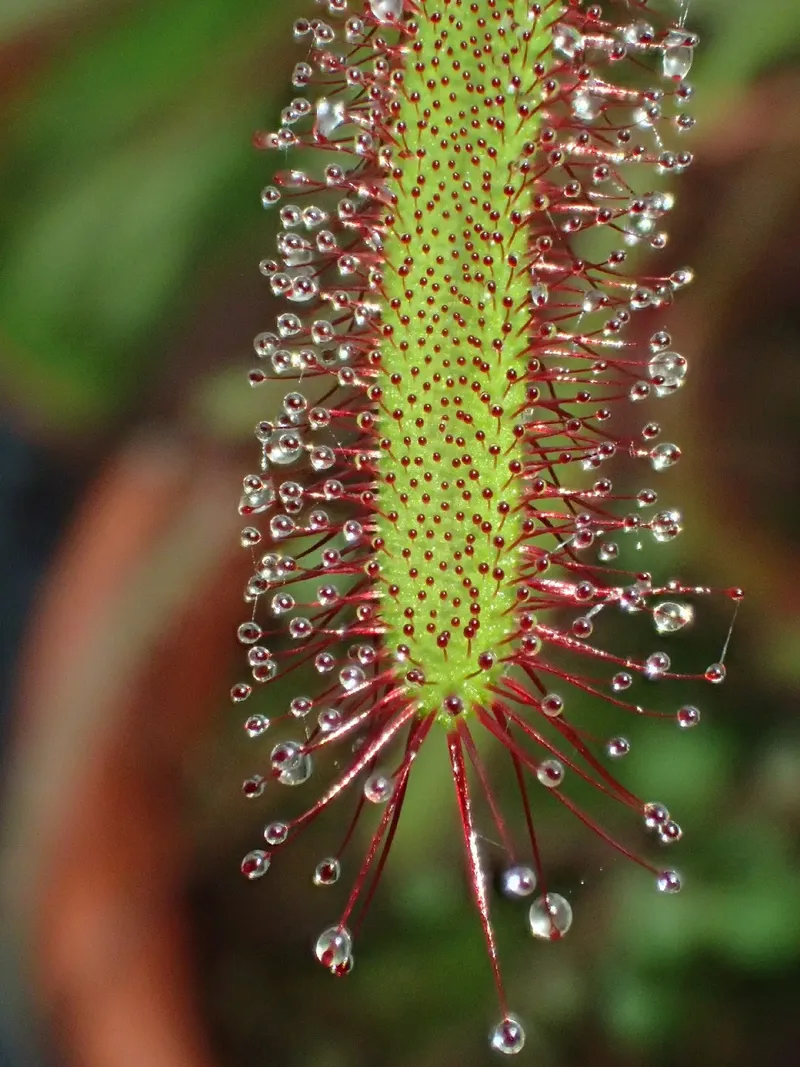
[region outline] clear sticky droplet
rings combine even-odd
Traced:
[[[293,741],[281,742],[273,748],[271,754],[271,764],[274,773],[281,784],[295,786],[302,784],[310,777],[313,771],[313,764],[311,756],[304,752],[302,745]]]
[[[550,693],[541,698],[541,708],[545,715],[549,717],[554,718],[562,714],[564,706],[564,702],[560,695],[554,693]]]
[[[685,46],[665,47],[662,57],[662,67],[663,77],[668,80],[679,81],[683,80],[689,72],[692,65],[694,53],[693,48]]]
[[[370,775],[364,783],[363,792],[365,799],[370,802],[376,804],[383,804],[387,802],[393,794],[395,786],[394,780],[390,776],[377,772]]]
[[[248,799],[254,799],[259,797],[263,794],[266,784],[265,779],[259,775],[255,775],[243,781],[242,788],[243,795]]]
[[[396,22],[400,19],[403,9],[403,0],[369,0],[369,6],[372,14],[378,22]]]
[[[335,857],[329,857],[320,861],[316,866],[313,877],[313,884],[316,886],[326,886],[334,884],[338,881],[341,871],[341,866],[339,860]]]
[[[241,863],[241,871],[244,876],[250,880],[254,880],[263,876],[269,869],[271,860],[269,854],[262,850],[253,850],[244,856]]]
[[[346,962],[351,955],[353,945],[351,932],[345,926],[331,926],[323,931],[319,936],[315,945],[315,954],[318,960],[326,967],[331,968]]]
[[[240,543],[244,548],[253,547],[259,544],[261,540],[261,533],[256,527],[249,526],[242,529],[240,537]]]
[[[706,680],[715,684],[718,684],[724,681],[726,676],[726,667],[721,663],[717,662],[710,665],[704,673]]]
[[[490,1046],[492,1050],[505,1055],[517,1054],[523,1049],[525,1042],[525,1032],[519,1020],[514,1015],[507,1015],[493,1029],[490,1036]]]
[[[559,761],[555,759],[548,759],[541,762],[537,767],[536,774],[538,781],[547,788],[551,789],[559,787],[563,781],[565,772],[563,764]]]
[[[262,631],[259,625],[251,620],[240,625],[237,630],[237,637],[240,643],[247,645],[254,644],[262,635]]]
[[[673,820],[669,820],[657,830],[660,841],[664,844],[671,844],[680,841],[683,835],[682,829],[678,823]]]
[[[680,728],[685,729],[693,728],[699,724],[701,717],[700,711],[696,706],[690,705],[684,705],[677,711],[677,721]]]
[[[535,873],[531,867],[524,865],[515,865],[506,869],[501,875],[501,888],[504,895],[513,899],[525,898],[535,891],[537,881]]]
[[[564,897],[556,893],[549,893],[538,898],[531,906],[529,913],[529,922],[532,934],[537,938],[553,941],[558,940],[566,934],[572,925],[573,917],[572,907]]]
[[[321,96],[316,103],[316,112],[315,129],[322,137],[327,138],[346,122],[346,109],[344,100],[340,99],[332,100]]]
[[[269,845],[276,846],[285,843],[288,837],[289,832],[289,828],[287,824],[281,821],[273,821],[266,826],[264,830],[264,838]]]
[[[607,754],[610,758],[617,759],[624,757],[630,752],[630,742],[624,737],[619,736],[610,739],[606,745],[606,750]]]
[[[695,612],[691,605],[665,601],[655,606],[653,613],[653,620],[655,628],[659,634],[672,634],[682,629],[693,621]]]
[[[643,805],[643,815],[645,826],[649,829],[657,829],[661,826],[665,825],[669,820],[670,814],[668,809],[664,804],[657,802],[649,802]]]
[[[682,520],[682,514],[676,509],[662,510],[654,515],[649,524],[653,538],[660,543],[666,543],[679,536],[683,529]]]
[[[621,692],[630,688],[633,683],[633,679],[631,674],[627,672],[617,672],[612,679],[612,687],[615,692]]]
[[[649,453],[651,464],[653,469],[660,472],[669,468],[679,461],[681,457],[681,452],[678,446],[672,443],[665,442],[654,447]]]
[[[647,678],[654,681],[660,678],[669,670],[671,663],[669,656],[665,653],[661,652],[655,652],[645,659],[643,674]]]
[[[657,877],[656,884],[658,891],[667,894],[674,894],[679,892],[682,887],[682,879],[676,870],[663,870]]]
[[[244,726],[245,731],[250,738],[255,738],[260,736],[266,732],[270,725],[270,721],[268,717],[260,714],[256,714],[251,716],[245,721]]]
[[[659,353],[652,358],[648,365],[648,373],[658,397],[668,396],[683,385],[686,377],[688,365],[686,358],[675,352],[665,351]]]

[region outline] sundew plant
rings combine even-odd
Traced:
[[[633,549],[670,542],[682,532],[681,513],[659,503],[654,483],[682,457],[651,412],[685,383],[688,360],[676,351],[664,320],[677,291],[692,279],[688,267],[665,275],[639,272],[666,245],[673,181],[693,160],[678,140],[692,125],[687,81],[697,37],[684,27],[684,4],[641,0],[553,0],[323,0],[324,18],[298,18],[293,33],[303,51],[278,131],[257,135],[257,146],[275,151],[280,168],[261,199],[281,217],[276,256],[259,269],[282,304],[274,328],[256,336],[251,384],[287,382],[280,410],[257,426],[260,469],[244,478],[242,544],[253,553],[254,571],[244,592],[249,616],[238,629],[250,673],[231,690],[236,703],[266,682],[275,688],[274,715],[252,714],[244,725],[251,738],[275,735],[244,793],[255,798],[279,785],[303,788],[299,814],[266,825],[263,845],[243,858],[242,871],[250,880],[262,877],[305,826],[335,805],[342,829],[312,875],[317,886],[348,883],[337,917],[315,942],[316,958],[336,976],[353,968],[355,937],[386,863],[421,746],[441,746],[453,781],[452,827],[461,829],[466,865],[500,1004],[490,1045],[503,1054],[520,1052],[526,1034],[506,1000],[491,917],[492,893],[531,899],[527,921],[533,937],[557,942],[572,925],[571,903],[550,885],[535,818],[540,805],[556,802],[646,871],[662,894],[680,891],[681,877],[659,852],[683,833],[664,804],[630,793],[615,770],[629,749],[623,725],[630,716],[652,716],[663,729],[695,727],[701,714],[693,703],[658,711],[647,705],[648,683],[723,681],[723,662],[677,669],[661,646],[693,620],[697,599],[712,590],[622,566]],[[573,799],[570,780],[592,784],[602,805],[622,805],[651,832],[653,846],[640,856]],[[641,657],[617,647],[631,626],[650,632],[655,648]],[[498,842],[505,866],[497,887],[486,872],[484,833]],[[357,824],[377,806],[376,825],[365,853],[354,856]],[[598,738],[595,719],[605,703],[619,719],[619,735]],[[496,775],[516,783],[518,810],[500,810]]]

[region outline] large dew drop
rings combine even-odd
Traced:
[[[553,941],[558,940],[566,934],[572,925],[573,913],[571,906],[564,897],[556,893],[549,893],[538,898],[531,906],[529,913],[529,921],[532,934],[538,938]]]
[[[380,22],[387,22],[398,21],[403,11],[403,0],[369,0],[370,9],[375,18]]]
[[[664,49],[662,63],[663,75],[665,79],[680,81],[684,79],[690,70],[693,59],[693,48],[685,46],[677,46]]]
[[[345,103],[341,100],[332,101],[325,97],[321,97],[317,102],[316,111],[316,130],[323,137],[328,138],[346,119]]]
[[[659,471],[665,470],[677,463],[681,456],[681,452],[677,445],[670,443],[663,443],[654,447],[649,453],[651,464],[654,470]]]
[[[694,609],[691,605],[665,601],[655,607],[653,613],[653,620],[655,628],[659,634],[672,634],[690,624],[694,618]]]
[[[297,742],[287,741],[275,746],[271,754],[271,763],[273,771],[282,785],[296,786],[306,782],[313,772],[313,763],[310,755],[304,753],[301,745]]]
[[[648,365],[648,372],[658,397],[668,396],[683,385],[687,372],[687,360],[677,352],[668,351],[659,353],[652,358]]]

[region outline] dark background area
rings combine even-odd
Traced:
[[[315,964],[308,946],[332,915],[307,875],[326,848],[324,823],[258,885],[244,883],[237,866],[272,809],[244,801],[239,788],[255,759],[226,693],[234,676],[244,577],[235,507],[240,479],[252,463],[251,426],[269,412],[275,396],[246,387],[251,339],[274,315],[256,264],[273,247],[275,221],[258,204],[274,163],[250,148],[252,130],[273,125],[291,94],[293,4],[264,0],[7,0],[0,13],[0,725],[3,765],[0,1061],[14,1067],[166,1067],[474,1065],[490,1062],[484,1035],[496,1012],[478,927],[468,898],[447,768],[441,753],[422,758],[383,887],[364,930],[357,968],[346,981],[334,981]],[[532,943],[510,901],[497,906],[499,938],[513,1006],[529,1023],[530,1060],[544,1067],[682,1067],[792,1064],[800,1039],[800,923],[797,833],[800,810],[798,498],[800,385],[800,6],[792,0],[694,0],[688,22],[703,36],[693,72],[696,162],[677,186],[670,258],[694,266],[698,281],[674,306],[670,329],[692,367],[688,385],[656,412],[686,455],[663,488],[685,513],[687,533],[659,554],[659,565],[710,585],[747,589],[728,653],[729,683],[702,693],[703,726],[689,733],[636,721],[624,780],[633,790],[667,800],[687,832],[676,861],[688,880],[680,898],[656,900],[649,877],[612,854],[577,823],[546,809],[536,819],[550,843],[548,869],[574,902],[575,925],[560,946]],[[715,661],[730,625],[730,604],[708,601],[691,631],[670,646],[695,665]]]

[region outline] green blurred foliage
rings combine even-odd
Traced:
[[[65,22],[55,34],[54,52],[12,101],[5,157],[0,174],[0,194],[13,211],[5,211],[0,229],[5,264],[0,276],[0,373],[4,389],[40,423],[72,434],[102,430],[136,401],[143,375],[152,374],[171,332],[187,314],[194,313],[192,285],[206,257],[222,257],[255,213],[251,132],[265,117],[267,102],[261,66],[267,62],[269,40],[286,29],[286,10],[254,0],[174,0],[121,5],[113,18],[99,4],[75,6],[77,22]],[[26,7],[30,33],[33,10]]]
[[[101,443],[118,423],[149,416],[174,376],[180,383],[177,418],[200,417],[211,433],[235,434],[255,416],[254,400],[239,378],[257,306],[229,320],[224,300],[241,285],[250,293],[255,262],[272,241],[274,224],[259,213],[258,190],[270,171],[250,149],[250,131],[271,121],[290,93],[286,75],[297,57],[287,42],[295,5],[259,0],[167,0],[104,4],[96,0],[14,0],[0,12],[0,34],[13,68],[1,107],[7,129],[0,174],[0,389],[21,420],[45,437]],[[666,799],[690,832],[680,849],[689,889],[677,899],[655,900],[649,876],[608,852],[579,825],[547,807],[538,813],[554,880],[571,888],[577,921],[561,947],[530,945],[517,908],[500,907],[498,921],[509,986],[531,1027],[537,1064],[683,1065],[788,1063],[798,1035],[789,1013],[799,995],[800,920],[796,830],[800,816],[800,735],[786,688],[798,678],[796,643],[783,627],[743,610],[730,653],[735,683],[717,692],[702,729],[685,735],[668,725],[634,722],[624,782],[637,792]],[[234,804],[239,771],[252,769],[233,714],[193,763],[196,913],[205,964],[200,980],[222,1062],[308,1065],[484,1063],[483,1031],[494,1009],[477,923],[467,902],[443,746],[420,759],[382,897],[377,900],[351,981],[334,985],[309,962],[308,939],[328,914],[306,886],[325,834],[309,838],[275,883],[257,889],[230,880],[238,857],[266,816]],[[705,125],[777,67],[793,69],[800,30],[800,5],[793,0],[695,0],[689,18],[709,39],[697,62],[698,111]],[[732,584],[738,580],[737,558],[719,553],[717,518],[696,508],[698,533],[673,559],[676,567]],[[679,652],[696,664],[716,660],[730,617],[713,612]],[[200,369],[180,367],[180,350],[217,326],[227,320]],[[780,651],[782,670],[772,676],[757,652],[763,642]],[[692,492],[700,496],[707,467],[699,463]],[[777,533],[762,552],[787,552]],[[680,414],[692,434],[691,406]],[[665,414],[679,441],[682,427]]]

